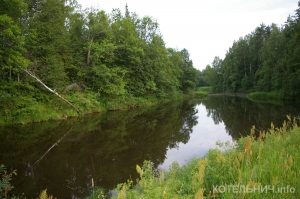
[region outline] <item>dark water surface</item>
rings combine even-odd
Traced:
[[[106,189],[112,189],[119,183],[124,182],[130,178],[135,180],[138,176],[135,170],[136,164],[142,165],[144,160],[151,160],[155,166],[166,170],[174,160],[181,164],[194,156],[203,156],[211,148],[215,147],[216,141],[232,141],[249,134],[251,128],[254,124],[257,129],[269,129],[271,121],[276,126],[281,126],[287,115],[298,116],[300,112],[300,108],[298,104],[284,103],[273,104],[265,103],[258,103],[250,101],[246,98],[230,96],[212,96],[205,100],[199,101],[187,101],[167,103],[155,106],[126,111],[110,112],[57,122],[47,122],[43,123],[0,127],[0,164],[6,165],[9,170],[17,170],[18,175],[13,178],[14,194],[24,193],[28,198],[36,198],[42,190],[47,189],[48,193],[59,199],[78,198],[84,198],[91,193],[91,179],[95,181],[95,186],[100,186]]]

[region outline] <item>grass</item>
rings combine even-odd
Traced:
[[[199,87],[198,90],[199,91],[205,92],[209,94],[212,93],[212,87],[208,86],[204,86],[206,87]]]
[[[142,106],[148,106],[168,101],[185,98],[182,93],[175,93],[171,96],[158,99],[156,96],[134,97],[130,95],[107,97],[100,96],[99,94],[87,91],[83,92],[77,91],[69,92],[62,97],[64,97],[82,112],[79,114],[72,108],[56,96],[39,94],[35,96],[25,96],[21,95],[17,96],[11,96],[9,95],[0,97],[0,125],[13,124],[24,124],[32,122],[37,122],[66,119],[68,117],[75,117],[86,114],[105,111],[129,109]]]
[[[100,94],[88,91],[80,92],[82,91],[71,91],[62,96],[79,109],[81,113],[79,114],[72,108],[56,96],[48,93],[39,92],[32,95],[24,95],[20,94],[16,96],[11,96],[10,94],[4,93],[0,98],[0,125],[13,124],[24,124],[32,122],[37,122],[66,119],[68,117],[75,117],[96,112],[121,110],[144,106],[149,106],[164,102],[182,99],[186,97],[193,98],[205,98],[211,91],[211,87],[199,87],[196,91],[192,91],[187,94],[183,94],[182,92],[176,92],[168,94],[160,94],[159,97],[153,95],[149,95],[141,97],[135,97],[129,94],[125,94],[121,96],[100,96]]]
[[[272,92],[254,92],[247,95],[248,98],[252,100],[258,101],[273,100],[280,100],[284,99],[284,97],[283,93],[274,91]]]
[[[192,96],[196,98],[204,98],[208,96],[208,93],[209,95],[212,91],[212,88],[210,87],[199,87],[197,90],[192,92]]]
[[[283,127],[275,128],[271,123],[271,128],[265,132],[261,132],[258,138],[253,137],[256,130],[254,126],[251,130],[251,135],[240,139],[237,142],[217,143],[218,147],[210,150],[205,157],[199,158],[193,158],[181,167],[175,162],[168,171],[161,171],[153,169],[151,162],[145,161],[142,167],[137,165],[136,169],[140,176],[135,183],[131,179],[125,183],[119,184],[106,198],[124,199],[163,198],[208,198],[246,198],[256,199],[265,198],[300,198],[300,192],[300,131],[296,119],[292,120],[288,116],[288,121],[283,123]],[[90,199],[99,198],[104,198],[102,191],[102,195],[98,194],[91,195]]]

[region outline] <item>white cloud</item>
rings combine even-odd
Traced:
[[[225,57],[226,52],[232,44],[234,40],[238,40],[240,36],[244,36],[252,31],[262,23],[268,25],[274,22],[279,25],[283,24],[286,20],[289,14],[294,15],[294,10],[297,9],[298,0],[212,0],[197,0],[187,0],[183,1],[175,0],[171,1],[161,0],[148,1],[140,0],[111,0],[107,1],[91,0],[77,0],[83,7],[98,6],[109,14],[113,8],[119,8],[124,13],[126,2],[128,5],[129,11],[138,13],[141,17],[147,15],[157,19],[167,47],[177,48],[180,49],[185,48],[189,51],[195,67],[202,70],[208,64],[210,64],[215,56]]]

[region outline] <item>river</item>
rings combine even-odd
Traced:
[[[135,170],[136,164],[141,165],[144,160],[150,160],[155,168],[168,169],[171,163],[176,161],[181,164],[194,157],[202,157],[211,148],[216,147],[216,141],[232,141],[244,136],[249,135],[251,127],[255,125],[257,135],[260,130],[269,128],[272,121],[275,126],[281,126],[287,115],[298,116],[300,111],[300,106],[296,104],[280,102],[274,103],[263,103],[253,102],[244,97],[234,96],[211,96],[204,100],[198,100],[180,101],[161,104],[155,106],[138,108],[133,110],[109,112],[87,116],[80,118],[72,118],[57,122],[47,122],[23,125],[13,125],[0,127],[0,164],[6,165],[9,171],[16,169],[18,174],[10,183],[15,187],[12,192],[18,195],[24,193],[27,198],[36,198],[42,190],[47,189],[48,193],[59,199],[78,198],[84,198],[92,192],[92,178],[96,186],[100,186],[108,190],[114,188],[118,183],[125,182],[129,179],[135,180],[138,176]]]

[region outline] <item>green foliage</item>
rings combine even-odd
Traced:
[[[0,97],[0,102],[6,102],[0,105],[0,125],[7,124],[15,123],[19,123],[23,124],[31,122],[38,122],[50,120],[55,120],[64,119],[65,116],[78,116],[78,114],[65,103],[60,99],[55,96],[49,96],[39,93],[38,96],[41,97],[42,95],[42,99],[40,100],[34,96],[25,96],[19,95],[13,96],[7,93],[3,93],[5,95]],[[85,91],[87,92],[68,92],[66,96],[63,96],[76,106],[83,110],[81,112],[87,113],[103,111],[106,108],[98,100],[98,95],[92,92]],[[45,95],[48,97],[43,96]]]
[[[213,89],[215,92],[217,88],[216,87],[218,83],[218,75],[216,71],[217,70],[215,70],[209,65],[207,65],[205,69],[206,76],[205,77],[204,81],[210,85],[213,85]]]
[[[282,128],[276,128],[271,123],[271,128],[267,131],[261,131],[259,137],[254,138],[253,135],[257,129],[253,126],[251,130],[251,136],[245,137],[240,139],[236,142],[217,143],[218,147],[209,151],[205,157],[201,158],[193,158],[181,167],[175,161],[168,171],[153,170],[151,162],[145,161],[141,169],[137,164],[136,169],[140,177],[133,186],[132,181],[119,185],[115,190],[113,198],[226,198],[272,198],[276,195],[281,198],[285,198],[300,197],[300,192],[296,189],[300,186],[297,173],[299,169],[300,157],[298,152],[299,130],[296,119],[292,120],[288,116],[288,121],[283,123]],[[224,190],[219,187],[238,186],[235,192],[233,188]],[[242,185],[246,189],[239,189]],[[251,189],[253,192],[246,192]],[[268,189],[263,192],[264,188]],[[257,191],[253,191],[255,187]],[[286,189],[288,187],[293,189]]]
[[[190,57],[189,53],[186,48],[180,51],[179,51],[175,49],[168,48],[168,55],[170,59],[173,64],[173,73],[175,77],[179,80],[179,87],[184,93],[188,93],[194,90],[198,82],[198,70],[197,70],[193,67],[193,63],[191,59],[190,61],[189,55]]]
[[[14,86],[12,86],[13,80],[17,81],[16,80],[16,76],[19,71],[19,66],[25,68],[28,64],[28,60],[21,54],[25,52],[24,45],[24,37],[21,33],[21,29],[17,23],[7,14],[2,14],[0,17],[0,43],[1,47],[0,52],[0,64],[1,66],[0,71],[0,75],[4,78],[1,78],[1,84],[0,89],[5,89],[9,85],[13,91]]]
[[[227,184],[244,185],[250,188],[256,187],[259,188],[267,185],[274,186],[276,192],[278,187],[284,187],[291,186],[295,188],[299,186],[295,176],[291,176],[297,171],[298,159],[299,154],[296,151],[297,145],[296,143],[299,138],[299,129],[296,120],[291,121],[289,117],[288,122],[284,122],[282,128],[275,128],[273,124],[271,124],[271,128],[266,132],[262,132],[256,141],[253,137],[246,137],[239,140],[236,146],[230,146],[226,152],[222,152],[218,149],[211,150],[207,156],[209,160],[210,169],[205,172],[207,175],[206,194],[213,193],[212,185],[223,185]],[[273,198],[274,194],[278,194],[282,198],[289,198],[300,195],[296,188],[295,193],[290,192],[276,193],[269,190],[268,193],[261,193],[257,191],[253,193],[230,193],[228,192],[223,194],[215,192],[216,195],[223,198],[239,197],[244,195],[247,198]],[[252,133],[256,131],[255,127],[252,127]],[[278,147],[279,143],[281,147]]]
[[[247,95],[247,96],[249,99],[256,100],[264,101],[269,100],[273,100],[284,99],[284,97],[283,93],[277,92],[254,92]]]
[[[208,94],[212,93],[212,88],[209,86],[204,86],[202,87],[198,87],[197,91],[204,92],[208,93]]]
[[[206,160],[200,161],[195,159],[185,166],[181,167],[176,163],[172,164],[169,171],[154,171],[152,165],[150,161],[145,161],[141,169],[137,164],[137,171],[141,177],[137,180],[137,184],[133,187],[133,182],[129,181],[125,184],[121,184],[113,191],[117,194],[111,198],[172,198],[176,197],[183,198],[191,198],[199,192],[199,188],[201,187],[204,169],[206,166]]]
[[[6,167],[2,164],[0,166],[0,177],[1,175],[0,182],[0,199],[8,198],[9,192],[14,188],[10,183],[11,180],[13,175],[17,175],[16,171],[15,170],[10,173],[7,173],[7,171]]]
[[[89,199],[102,199],[109,198],[104,194],[104,190],[101,188],[95,188],[97,189],[93,190],[92,194],[88,197],[86,198]]]
[[[197,90],[192,92],[192,95],[197,98],[203,98],[207,96],[212,92],[212,88],[210,87],[199,87]]]
[[[136,13],[130,13],[128,7],[124,17],[118,8],[107,14],[104,10],[92,9],[80,10],[77,1],[68,2],[57,0],[32,0],[25,1],[15,0],[11,2],[2,0],[0,12],[0,45],[6,48],[0,49],[0,73],[1,77],[0,88],[2,106],[0,124],[9,123],[24,123],[30,121],[40,121],[60,118],[64,115],[73,116],[77,114],[62,105],[25,73],[19,71],[19,67],[26,68],[48,86],[59,93],[63,92],[68,85],[78,84],[82,92],[70,92],[66,94],[67,98],[84,113],[106,109],[115,110],[148,104],[158,103],[156,99],[163,100],[175,98],[182,93],[192,92],[198,83],[199,71],[195,69],[186,49],[180,51],[166,47],[159,29],[158,21],[148,16],[140,18]],[[46,108],[51,106],[52,110]]]
[[[300,60],[298,55],[300,51],[299,43],[300,39],[299,35],[300,31],[299,14],[298,8],[294,17],[289,17],[284,26],[278,27],[275,23],[268,26],[262,24],[249,34],[234,41],[233,45],[228,50],[224,59],[221,64],[215,59],[212,64],[212,66],[208,66],[202,73],[202,78],[212,87],[214,92],[273,92],[284,93],[283,98],[295,100],[300,97],[299,88],[299,66]],[[213,67],[215,66],[222,66],[220,67]]]

